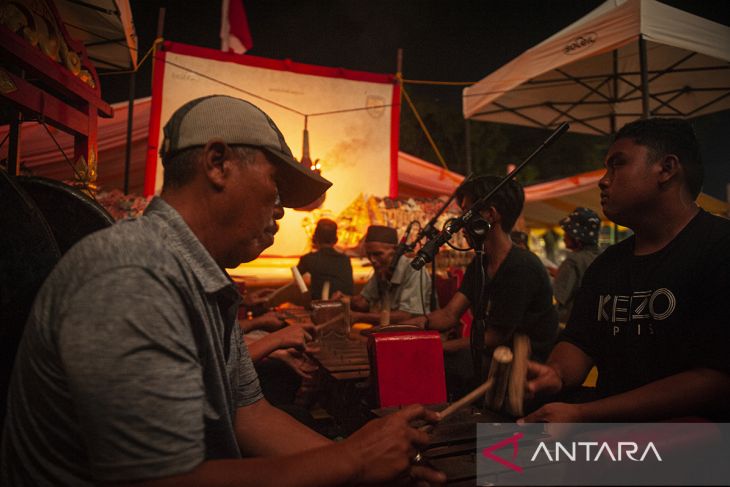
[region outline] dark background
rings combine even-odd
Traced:
[[[244,0],[254,45],[246,54],[320,65],[383,73],[396,73],[397,48],[403,48],[403,76],[407,79],[475,82],[600,5],[600,0],[421,1],[343,0],[294,1],[280,0]],[[140,58],[151,46],[155,36],[159,7],[166,7],[164,39],[220,49],[220,1],[131,0],[139,40]],[[464,173],[466,169],[464,135],[460,87],[405,85],[451,170]],[[548,136],[544,130],[489,123],[471,122],[473,163],[476,172],[504,173],[507,163],[518,163]],[[549,180],[600,167],[608,141],[602,137],[568,134],[560,140],[559,150],[546,151],[520,175],[524,183]],[[730,111],[695,119],[695,125],[702,144],[707,173],[705,191],[725,200],[725,187],[730,180]],[[401,110],[401,150],[434,162],[438,160],[405,104]],[[730,26],[730,0],[662,0],[666,4]],[[127,100],[129,75],[103,76],[102,87],[105,99],[110,102]],[[136,75],[136,97],[150,96],[151,66],[148,60]]]

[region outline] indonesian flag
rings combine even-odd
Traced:
[[[242,0],[222,0],[222,15],[220,36],[221,38],[221,50],[225,52],[231,51],[238,54],[242,54],[253,47],[253,41],[249,29],[247,17],[244,9]]]

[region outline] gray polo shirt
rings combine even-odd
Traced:
[[[382,310],[386,291],[390,294],[389,299],[391,310],[399,310],[418,315],[430,312],[431,279],[426,269],[414,270],[410,265],[412,259],[402,256],[399,260],[390,282],[390,286],[386,283],[378,280],[377,275],[373,275],[363,288],[361,294],[369,303],[371,312],[377,312]]]
[[[214,261],[174,208],[156,197],[140,219],[125,221],[85,238],[64,256],[42,287],[31,311],[13,372],[0,459],[3,472],[2,485],[81,485],[167,476],[190,471],[204,460],[240,457],[234,429],[236,409],[262,398],[258,380],[235,320],[240,297],[229,277]]]

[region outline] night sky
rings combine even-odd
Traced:
[[[403,74],[406,79],[453,81],[477,81],[528,49],[586,14],[601,4],[601,0],[570,0],[436,1],[328,0],[324,1],[244,0],[254,45],[248,54],[277,59],[382,73],[396,72],[397,48],[404,49]],[[220,49],[220,1],[184,1],[131,0],[134,20],[139,38],[140,58],[153,43],[159,7],[166,6],[164,37],[169,40]],[[726,25],[730,25],[730,0],[662,0],[667,4]],[[411,85],[407,87],[415,102],[427,99],[438,102],[445,110],[461,111],[461,87],[421,87]],[[103,96],[109,103],[128,99],[128,74],[102,77]],[[147,62],[136,76],[136,97],[150,96],[151,64]],[[728,131],[729,115],[716,117],[722,127],[712,122],[703,140]],[[725,146],[721,154],[713,152],[710,158],[730,167],[730,146]]]
[[[254,44],[248,54],[278,59],[383,73],[395,73],[398,47],[404,49],[404,78],[453,81],[477,81],[523,52],[586,14],[601,4],[601,0],[563,0],[443,1],[321,0],[313,1],[269,0],[244,0]],[[208,0],[180,1],[132,0],[133,15],[139,37],[140,57],[151,45],[155,35],[159,7],[166,6],[164,37],[169,40],[220,49],[220,2]],[[667,4],[730,26],[730,0],[663,0]],[[127,82],[107,75],[103,82],[106,99],[113,102],[127,98]],[[140,72],[137,82],[137,96],[148,96],[150,91],[150,70],[148,62]],[[461,88],[438,88],[445,95],[459,100]]]

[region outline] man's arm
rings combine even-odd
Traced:
[[[616,421],[652,421],[691,416],[701,416],[729,410],[730,404],[730,375],[717,370],[706,368],[695,368],[650,383],[630,391],[612,396],[596,401],[580,404],[550,403],[524,418],[524,422],[593,422]]]
[[[390,416],[372,421],[343,441],[335,444],[310,431],[290,417],[262,400],[240,409],[237,415],[237,427],[240,443],[255,446],[241,450],[267,456],[255,458],[205,461],[188,473],[171,477],[124,484],[131,487],[183,487],[204,485],[212,487],[225,486],[326,486],[375,483],[386,484],[409,472],[414,478],[436,483],[446,481],[444,474],[425,467],[411,467],[409,460],[415,455],[416,449],[428,443],[428,435],[409,426],[410,422],[419,419],[434,421],[438,418],[437,414],[426,410],[421,406],[410,406]]]
[[[239,327],[245,332],[250,332],[259,329],[271,332],[281,329],[287,324],[276,311],[269,311],[261,315],[250,319],[239,320]]]
[[[581,412],[584,421],[599,422],[606,420],[635,421],[657,420],[690,416],[701,416],[729,410],[730,404],[730,375],[714,369],[706,368],[695,368],[653,382],[633,390],[583,405]]]
[[[512,335],[511,330],[498,329],[489,327],[486,331],[484,338],[486,349],[493,349],[501,345],[505,345]],[[459,350],[470,348],[470,337],[460,337],[460,338],[449,340],[443,343],[444,352],[455,352]],[[431,327],[429,322],[429,329]]]
[[[312,338],[312,336],[315,332],[314,325],[310,323],[302,324],[290,324],[282,329],[267,335],[257,340],[249,340],[244,336],[252,362],[256,363],[264,358],[274,351],[280,349],[296,348],[302,351],[306,345]]]
[[[246,291],[242,296],[243,301],[243,305],[250,308],[251,307],[259,305],[263,305],[267,303],[269,296],[276,290],[268,288],[263,289],[259,289],[251,291]]]
[[[529,361],[528,366],[527,394],[531,397],[538,395],[554,395],[563,390],[577,387],[582,384],[593,365],[593,360],[577,346],[561,340],[552,350],[546,364]]]
[[[444,331],[459,325],[461,316],[468,308],[470,303],[466,296],[460,292],[456,292],[450,301],[445,307],[432,312],[427,315],[427,319],[423,319],[419,320],[421,325],[428,323],[427,329],[432,330]]]
[[[250,405],[238,409],[236,415],[236,436],[243,456],[262,456],[285,455],[298,453],[318,447],[330,445],[331,441],[308,428],[282,411],[270,405],[266,399],[262,399]]]
[[[361,295],[355,295],[350,297],[350,303],[351,309],[356,311],[363,312],[367,312],[370,306],[369,302]],[[331,297],[332,300],[340,300],[347,295],[337,290]]]
[[[524,421],[575,422],[627,421],[656,420],[694,415],[710,414],[730,408],[730,376],[720,371],[707,368],[695,368],[653,382],[633,390],[588,403],[578,404],[552,403],[546,405],[524,418]],[[579,348],[567,342],[560,342],[553,350],[546,365],[530,362],[528,372],[528,395],[543,394],[555,394],[566,388],[578,387],[582,383],[593,364],[592,360]]]

